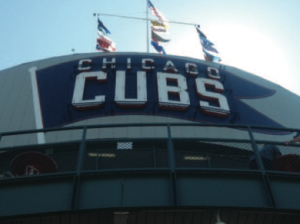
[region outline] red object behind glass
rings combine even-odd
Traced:
[[[292,154],[287,154],[289,155],[284,155],[275,159],[274,162],[274,169],[279,171],[294,172],[300,172],[300,155]]]
[[[47,173],[57,172],[58,169],[56,164],[54,160],[50,157],[42,153],[38,152],[31,151],[29,152],[21,153],[14,158],[11,164],[11,168],[13,176],[18,176],[33,175]]]

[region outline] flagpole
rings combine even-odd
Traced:
[[[146,12],[146,22],[147,36],[147,53],[149,53],[149,27],[148,29],[149,25],[148,12],[148,0],[146,0],[146,9],[147,7]]]
[[[152,19],[149,19],[137,17],[124,16],[113,14],[98,13],[98,15],[105,16],[116,17],[130,19],[142,20],[146,20],[150,21]],[[167,21],[170,23],[185,25],[194,25],[192,26],[199,25],[194,23],[189,23],[174,21]]]

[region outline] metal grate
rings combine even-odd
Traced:
[[[134,168],[159,168],[168,167],[168,159],[167,140],[149,140],[141,141],[136,140],[129,142],[106,141],[94,142],[86,142],[86,152],[84,162],[84,170],[94,170],[111,169]]]
[[[169,136],[169,139],[160,138],[158,139],[132,139],[128,138],[120,140],[116,139],[105,139],[85,140],[73,142],[40,145],[0,148],[0,177],[9,177],[11,173],[17,176],[29,175],[42,173],[65,172],[73,171],[77,170],[77,161],[83,161],[82,169],[86,171],[90,170],[95,171],[123,169],[133,169],[137,170],[142,169],[168,168],[172,169],[174,168],[169,166],[174,164],[169,158],[173,158],[174,153],[175,167],[180,168],[221,169],[250,170],[248,169],[258,170],[258,161],[254,154],[251,141],[246,140],[222,139],[206,139],[202,137],[201,140],[178,137],[173,137],[177,135],[184,136],[184,129],[173,129],[174,136]],[[275,171],[300,173],[300,145],[295,144],[287,146],[277,142],[277,146],[274,141],[267,145],[274,147],[278,147],[282,157],[267,159],[262,152],[265,147],[264,140],[257,140],[258,153],[266,171]],[[81,147],[83,158],[78,159],[81,142],[85,147]],[[61,134],[58,138],[63,139]],[[172,141],[174,144],[167,144]]]
[[[197,168],[218,168],[241,169],[250,169],[250,156],[254,154],[250,143],[244,142],[214,142],[191,140],[174,140],[174,144],[175,156],[176,167]]]
[[[300,146],[294,145],[287,145],[289,146],[284,145],[266,144],[268,145],[261,144],[257,144],[261,157],[264,167],[267,170],[274,171],[291,172],[295,172],[300,173]],[[270,148],[270,155],[274,157],[272,158],[265,158],[262,153],[262,149],[267,146]],[[282,154],[280,155],[276,156],[278,150]],[[257,169],[257,166],[253,168]]]

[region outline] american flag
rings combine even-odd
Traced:
[[[148,5],[151,11],[151,14],[156,17],[157,17],[165,26],[168,22],[164,16],[158,11],[150,1],[151,0],[148,0]]]

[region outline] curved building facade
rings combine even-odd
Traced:
[[[283,88],[257,76],[232,67],[191,58],[153,54],[131,53],[96,53],[92,54],[77,54],[31,62],[0,71],[0,185],[0,214],[5,222],[116,223],[218,223],[299,223],[299,194],[300,152],[297,144],[284,145],[283,141],[292,139],[300,124],[296,114],[300,109],[300,97]],[[274,156],[267,164],[262,149],[267,145],[280,151],[280,157]]]

